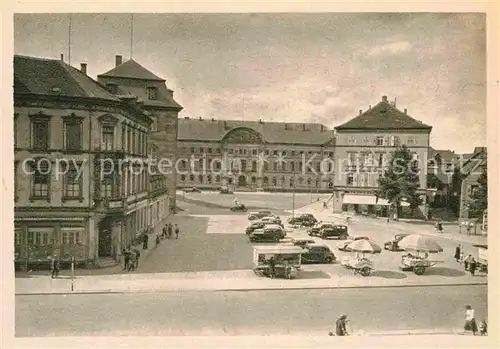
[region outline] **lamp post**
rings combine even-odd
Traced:
[[[295,208],[295,184],[296,186],[295,180],[295,176],[296,174],[294,169],[293,176],[293,185],[292,202],[292,218],[294,218]]]

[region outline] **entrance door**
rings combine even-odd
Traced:
[[[99,253],[99,257],[112,257],[112,228],[110,220],[104,219],[99,226],[99,247],[98,245]]]
[[[242,187],[246,187],[247,185],[247,180],[246,176],[242,175],[240,175],[238,179],[238,186]]]

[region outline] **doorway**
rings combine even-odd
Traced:
[[[242,187],[246,187],[247,185],[247,180],[246,176],[242,175],[240,175],[238,179],[238,186]]]
[[[107,257],[112,257],[112,225],[110,219],[105,218],[99,223],[98,234],[98,254],[100,258]]]

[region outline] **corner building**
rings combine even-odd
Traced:
[[[15,160],[15,264],[23,269],[29,265],[48,263],[49,256],[57,255],[64,261],[74,257],[79,264],[98,266],[108,260],[114,261],[120,254],[121,249],[138,236],[148,225],[147,218],[137,213],[148,206],[148,175],[146,171],[132,171],[135,158],[144,163],[148,156],[148,133],[152,121],[144,112],[136,100],[124,98],[110,93],[101,85],[87,75],[87,65],[82,63],[80,71],[60,60],[14,56],[14,138]]]
[[[207,189],[216,189],[222,186],[228,186],[231,190],[244,191],[276,191],[331,192],[334,185],[334,170],[333,166],[335,142],[334,133],[322,124],[312,123],[298,123],[203,119],[191,119],[187,117],[179,120],[178,145],[178,187],[197,187]],[[323,161],[325,169],[321,170]]]
[[[333,212],[341,212],[346,210],[360,212],[372,212],[376,210],[386,210],[389,205],[387,201],[376,197],[376,193],[379,187],[378,180],[386,168],[392,152],[401,145],[406,145],[419,165],[420,186],[418,191],[425,203],[427,192],[427,165],[431,127],[409,116],[406,109],[402,111],[396,108],[395,104],[388,101],[387,96],[383,96],[379,103],[365,111],[360,110],[359,115],[341,125],[335,127],[336,135],[335,153],[338,170],[335,180],[335,185],[333,199]],[[427,205],[423,205],[420,210],[425,211]]]

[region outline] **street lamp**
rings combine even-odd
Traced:
[[[293,174],[293,186],[292,203],[292,218],[294,218],[295,208],[295,187],[296,189],[295,177],[296,173],[294,169]]]

